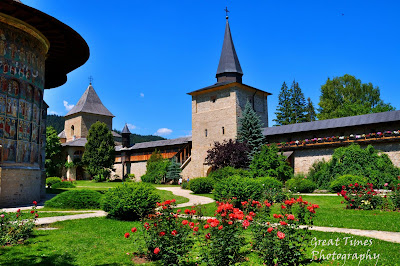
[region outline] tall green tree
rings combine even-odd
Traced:
[[[372,83],[362,83],[360,79],[357,79],[353,76],[346,74],[341,77],[335,77],[332,79],[328,78],[325,84],[321,86],[321,93],[319,105],[319,112],[317,116],[319,120],[343,117],[382,112],[394,110],[395,108],[388,103],[384,103],[380,96],[380,89],[376,86],[374,87]]]
[[[250,161],[256,153],[259,152],[264,141],[264,137],[262,133],[262,124],[260,118],[253,109],[248,100],[242,115],[242,116],[239,120],[239,126],[237,139],[242,143],[246,142],[250,150],[248,157],[249,157]]]
[[[275,113],[277,118],[272,120],[277,124],[275,124],[276,126],[283,125],[287,125],[292,123],[291,119],[292,115],[292,110],[291,97],[292,91],[288,89],[288,88],[285,82],[283,82],[278,98],[278,105]]]
[[[310,97],[307,98],[306,115],[306,122],[311,122],[316,120],[316,115],[317,117],[314,106],[310,98]]]
[[[142,181],[151,183],[155,183],[159,184],[164,182],[170,162],[169,160],[164,159],[160,151],[156,149],[151,155],[146,165],[146,173],[145,175],[141,177]]]
[[[46,128],[46,136],[45,159],[46,177],[60,176],[63,164],[61,156],[61,152],[62,146],[59,138],[57,135],[57,131],[51,126],[50,126]]]
[[[109,175],[113,165],[115,161],[115,146],[113,136],[111,132],[108,128],[106,124],[98,121],[91,126],[88,135],[84,153],[82,159],[83,163],[86,165],[86,169],[92,177],[99,177],[98,181],[102,181],[102,176],[106,179]]]
[[[298,83],[294,80],[291,86],[291,90],[292,94],[290,99],[292,112],[291,111],[291,115],[290,124],[306,122],[306,103],[304,95]]]

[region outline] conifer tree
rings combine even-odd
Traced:
[[[256,154],[260,150],[264,140],[264,137],[262,133],[262,124],[260,118],[253,109],[248,100],[242,115],[239,121],[240,126],[238,130],[238,141],[243,143],[246,142],[250,150],[249,155],[249,159],[253,158],[254,154]]]
[[[306,122],[316,121],[316,114],[314,106],[309,96],[307,99],[306,116]]]
[[[283,125],[287,125],[293,123],[291,120],[292,114],[291,94],[291,90],[288,90],[288,88],[285,82],[282,85],[281,90],[278,97],[279,102],[275,113],[276,115],[276,119],[272,120],[277,123],[275,124],[276,126]]]
[[[174,182],[180,179],[181,177],[181,171],[180,166],[173,158],[167,168],[166,180],[169,181],[173,180]]]
[[[306,103],[305,98],[298,83],[294,80],[291,87],[291,91],[292,93],[290,101],[291,103],[291,108],[292,110],[291,115],[290,124],[306,122]]]

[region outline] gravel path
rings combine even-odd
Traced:
[[[181,196],[185,197],[189,199],[189,202],[176,205],[179,208],[197,205],[202,204],[206,204],[210,203],[215,202],[214,200],[208,197],[200,196],[192,194],[191,195],[192,191],[183,189],[179,187],[159,187],[156,189],[170,191],[175,195]]]

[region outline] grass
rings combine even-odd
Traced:
[[[400,232],[400,212],[392,212],[377,210],[370,210],[366,211],[345,209],[345,204],[341,204],[343,197],[323,196],[303,196],[303,199],[315,204],[320,205],[320,209],[317,209],[317,214],[313,224],[317,226],[322,226],[357,229],[387,231]]]
[[[33,237],[28,240],[26,244],[12,247],[0,247],[0,265],[125,265],[132,264],[133,252],[138,252],[142,243],[142,236],[140,232],[131,235],[130,239],[125,239],[123,236],[125,232],[130,232],[130,228],[135,227],[141,228],[139,222],[130,222],[120,221],[104,218],[91,218],[87,219],[58,222],[50,226],[59,228],[58,230],[46,231],[35,231]],[[336,252],[337,253],[365,253],[369,248],[371,253],[376,253],[380,254],[379,265],[396,265],[400,260],[400,244],[386,242],[373,239],[371,246],[350,246],[350,244],[345,245],[343,237],[351,237],[350,235],[334,233],[312,232],[313,236],[318,240],[326,240],[340,238],[340,246],[327,246],[317,245],[314,251],[319,251],[324,250],[324,254]],[[261,265],[255,253],[251,253],[248,261],[240,265]],[[321,263],[314,262],[310,265],[336,265],[338,261],[326,260]],[[347,260],[345,265],[358,265],[358,261]],[[359,265],[374,265],[376,261],[365,261]],[[369,240],[366,238],[353,236],[353,239],[362,240]],[[310,259],[311,257],[312,247],[309,247],[308,252]],[[192,259],[196,255],[192,252]],[[342,261],[339,265],[343,265]]]

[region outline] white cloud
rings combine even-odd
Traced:
[[[68,102],[64,100],[63,102],[64,106],[67,111],[69,111],[75,106],[72,104],[68,104]]]
[[[137,128],[135,125],[131,124],[128,123],[127,125],[130,130],[133,130]]]
[[[140,97],[144,98],[144,93],[142,91],[140,94]]]
[[[173,131],[171,129],[165,128],[160,128],[160,130],[159,128],[155,134],[154,132],[154,135],[163,136],[165,136],[171,134]]]
[[[57,112],[48,110],[47,113],[49,115],[59,115]]]

